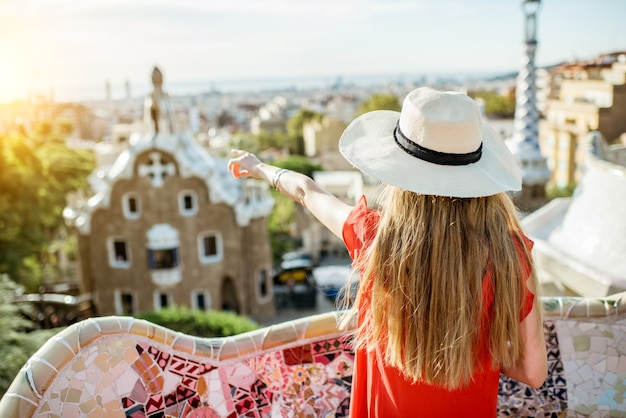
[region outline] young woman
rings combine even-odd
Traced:
[[[359,288],[355,302],[357,321],[354,342],[356,356],[350,409],[351,417],[495,417],[500,372],[533,387],[542,386],[547,374],[547,361],[537,281],[530,252],[533,244],[522,232],[514,206],[505,192],[521,189],[521,176],[513,156],[491,128],[483,124],[477,104],[465,94],[420,88],[406,95],[401,112],[375,111],[360,116],[349,125],[338,142],[342,155],[360,170],[385,184],[378,210],[369,209],[364,196],[354,208],[331,195],[306,176],[262,163],[252,154],[236,149],[228,167],[235,177],[246,176],[264,179],[284,194],[305,206],[336,235],[343,238],[360,274]]]

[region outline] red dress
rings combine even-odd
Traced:
[[[458,390],[450,391],[439,386],[422,383],[412,383],[404,377],[398,369],[384,364],[381,353],[377,351],[368,353],[363,350],[356,351],[351,397],[350,416],[355,418],[368,417],[430,417],[495,417],[497,408],[497,395],[500,370],[491,368],[491,362],[486,344],[487,339],[485,334],[481,339],[484,343],[479,356],[484,370],[475,374],[473,380],[468,386]],[[375,211],[368,209],[366,199],[362,197],[347,219],[343,229],[343,238],[353,260],[369,245],[375,236],[379,220],[379,214]],[[490,272],[487,270],[483,283],[483,297],[485,301],[485,312],[489,311],[493,298],[490,286]],[[522,319],[531,311],[534,298],[533,294],[527,291]],[[530,250],[533,244],[528,238],[524,237],[526,247]],[[527,264],[524,269],[526,278],[530,271]],[[362,312],[363,301],[367,296],[366,292],[358,311]],[[371,281],[362,284],[371,289]]]

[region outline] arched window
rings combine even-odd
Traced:
[[[272,290],[271,283],[272,283],[270,270],[267,268],[261,268],[257,273],[256,278],[257,298],[259,302],[265,302],[271,298],[272,294]]]
[[[179,193],[179,207],[180,213],[184,216],[191,216],[195,215],[198,211],[198,200],[197,193],[192,190],[184,190]]]
[[[128,219],[136,219],[140,218],[141,212],[141,206],[139,197],[136,193],[127,193],[123,195],[122,201],[122,205],[124,216]]]
[[[109,265],[114,268],[130,268],[130,254],[128,246],[126,240],[122,238],[108,238],[108,245]]]
[[[209,291],[203,290],[195,290],[191,292],[191,305],[192,309],[204,311],[211,309],[211,305],[212,303]]]
[[[137,305],[136,307],[137,299],[134,291],[130,290],[125,290],[115,289],[114,295],[114,299],[115,315],[132,315],[138,312]]]
[[[216,231],[212,231],[199,234],[198,239],[199,260],[204,264],[214,263],[222,260],[223,256],[223,246],[221,234]]]
[[[158,290],[154,292],[154,311],[158,311],[165,308],[173,306],[174,303],[172,295],[170,292],[162,291],[163,290]]]

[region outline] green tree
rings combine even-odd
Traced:
[[[35,127],[35,135],[39,137],[47,138],[51,136],[53,134],[54,130],[54,126],[52,122],[52,121],[47,120],[43,120],[43,121],[38,122]]]
[[[0,135],[0,273],[7,273],[13,279],[26,286],[30,292],[36,290],[42,277],[44,266],[54,265],[54,260],[49,250],[50,246],[65,228],[62,213],[65,203],[65,197],[68,191],[87,188],[87,177],[95,166],[94,158],[90,151],[69,149],[61,138],[55,135],[47,123],[42,123],[33,137],[25,137],[18,134]]]
[[[8,273],[13,277],[19,277],[18,272],[26,270],[26,263],[28,258],[43,252],[44,230],[41,226],[43,220],[37,215],[43,210],[40,196],[47,192],[40,187],[45,180],[42,164],[33,144],[29,144],[26,138],[13,135],[0,138],[0,272]]]
[[[321,114],[310,110],[302,109],[287,121],[288,148],[291,155],[304,155],[305,152],[304,145],[303,126],[307,123],[314,120],[321,120],[324,116]]]
[[[59,331],[60,329],[32,331],[33,325],[22,312],[28,313],[29,309],[27,305],[21,307],[11,302],[13,295],[21,288],[4,275],[0,275],[0,357],[2,361],[0,365],[0,397],[3,396],[19,371],[26,362],[48,339]]]
[[[257,329],[259,325],[247,317],[241,316],[234,313],[222,311],[207,311],[193,310],[186,307],[175,306],[163,309],[157,312],[149,312],[139,315],[140,318],[165,327],[169,329],[187,334],[193,336],[200,336],[204,338],[222,337],[235,335],[250,331]]]
[[[283,159],[277,160],[274,163],[276,166],[301,173],[306,175],[312,177],[314,172],[322,170],[321,166],[317,163],[312,162],[311,160],[306,157],[299,155],[293,155]]]
[[[514,95],[503,95],[491,90],[482,90],[478,91],[469,92],[470,97],[475,99],[479,98],[483,100],[485,105],[485,113],[487,116],[499,118],[510,118],[514,116],[516,101]]]
[[[297,249],[300,245],[299,238],[292,236],[292,226],[294,225],[296,217],[296,203],[276,191],[272,191],[272,195],[275,200],[275,205],[273,210],[268,219],[268,229],[270,237],[270,242],[274,261],[279,261],[285,252]],[[306,157],[297,155],[293,155],[283,159],[275,161],[274,165],[304,174],[312,178],[314,171],[321,171],[321,165],[312,162]]]
[[[248,133],[239,133],[231,139],[231,144],[233,148],[245,150],[257,154],[269,149],[282,149],[286,148],[289,141],[286,133],[277,130],[272,132],[264,131],[259,132],[259,134],[255,135]]]
[[[275,191],[271,191],[272,195],[275,201],[274,209],[268,218],[268,228],[272,257],[275,262],[279,261],[284,253],[297,249],[299,245],[298,239],[292,236],[292,226],[294,225],[296,217],[296,207],[294,202],[289,198]]]
[[[401,105],[396,95],[390,94],[375,94],[370,97],[361,103],[356,114],[359,115],[372,111],[379,110],[384,110],[401,111]]]
[[[286,122],[287,133],[279,129],[268,131],[263,130],[256,135],[245,133],[239,133],[232,138],[231,144],[234,148],[243,149],[258,154],[269,149],[286,149],[290,155],[304,155],[304,148],[303,127],[306,122],[313,120],[320,120],[324,115],[308,110],[302,109],[295,115]]]
[[[288,146],[288,138],[286,133],[279,130],[275,130],[270,132],[266,131],[261,131],[256,137],[256,145],[259,151],[270,149],[282,149]]]
[[[257,154],[260,150],[258,143],[255,136],[250,133],[239,132],[232,136],[230,141],[230,145],[232,148],[244,150]],[[230,152],[227,156],[227,158],[230,158]]]
[[[72,120],[62,119],[58,121],[57,122],[57,128],[60,135],[65,138],[69,136],[74,130],[74,126]]]
[[[576,184],[569,184],[571,185],[564,186],[558,187],[560,186],[552,186],[547,188],[546,194],[549,200],[564,197],[570,197],[573,195],[576,188]]]

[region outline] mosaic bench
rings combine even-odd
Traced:
[[[24,366],[0,402],[0,417],[189,417],[342,417],[348,415],[352,373],[353,355],[345,339],[336,327],[336,313],[328,313],[287,322],[236,336],[216,339],[204,339],[181,334],[147,322],[127,317],[107,317],[88,319],[65,329],[46,343]],[[544,298],[546,340],[549,350],[549,376],[544,386],[535,390],[501,375],[498,411],[499,416],[575,417],[626,417],[626,292],[603,299],[566,298]]]

